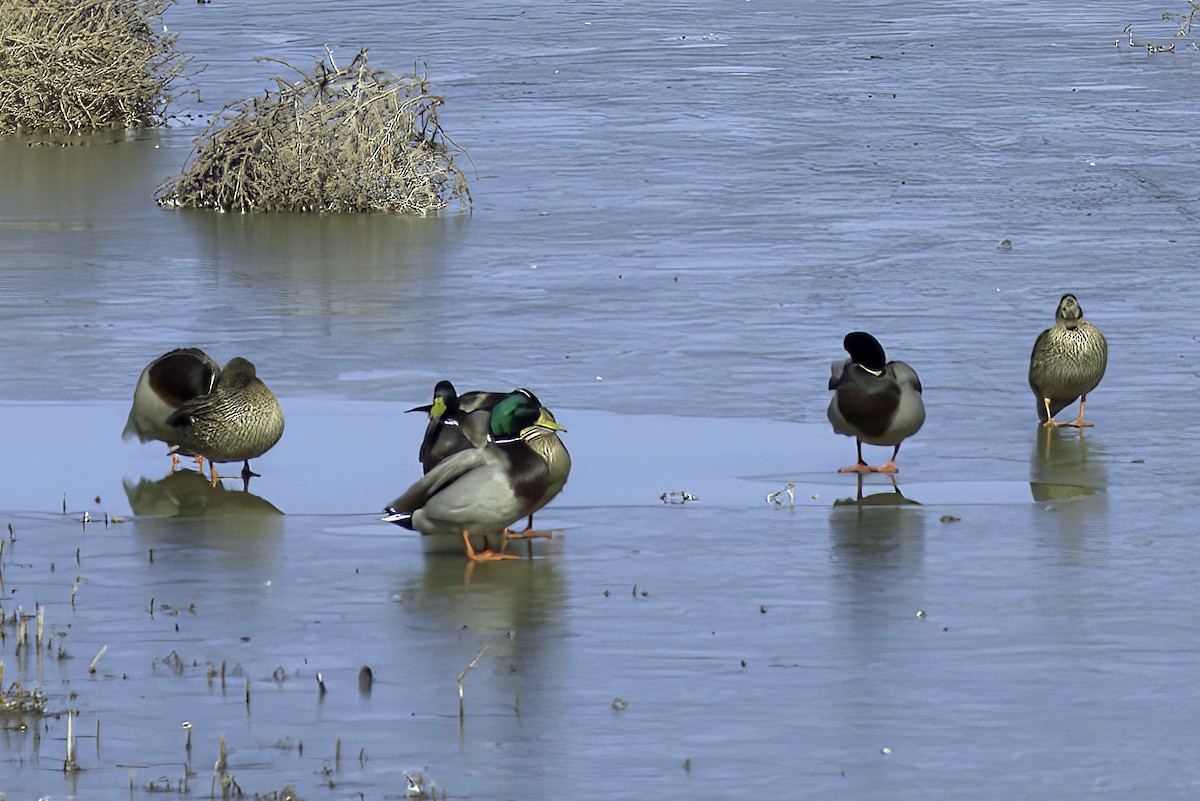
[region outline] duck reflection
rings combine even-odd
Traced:
[[[463,563],[460,555],[426,554],[421,574],[410,576],[395,594],[404,606],[428,619],[429,624],[438,629],[470,630],[478,634],[500,634],[506,637],[512,632],[537,630],[558,621],[565,598],[562,580],[553,559],[521,559],[492,564]]]
[[[208,558],[214,558],[216,566],[238,572],[258,571],[278,563],[285,518],[281,511],[265,499],[247,492],[227,489],[219,483],[215,488],[203,474],[183,469],[154,482],[144,478],[135,482],[125,479],[123,483],[134,517],[137,534],[153,547],[168,546],[201,547]],[[164,560],[164,565],[178,567],[194,578],[198,558],[194,552],[189,561]]]
[[[563,611],[566,605],[566,595],[556,559],[527,559],[465,565],[461,555],[426,555],[418,571],[407,572],[392,595],[401,607],[395,621],[404,627],[404,639],[414,639],[413,629],[436,633],[436,640],[444,642],[445,632],[458,632],[459,641],[470,644],[470,651],[486,647],[486,669],[478,672],[470,681],[486,684],[489,693],[512,698],[518,687],[537,676],[559,676],[564,662]],[[538,714],[552,714],[543,706],[549,698],[540,692],[521,692],[521,706]]]
[[[282,512],[268,501],[257,495],[244,491],[229,490],[219,483],[215,486],[200,473],[188,470],[178,470],[155,482],[142,477],[135,483],[127,479],[122,482],[133,514],[143,517],[281,516]]]
[[[905,497],[891,476],[891,491],[864,494],[863,476],[858,475],[856,497],[836,500],[830,518],[830,529],[834,559],[856,570],[892,569],[919,566],[923,556],[923,539],[925,520],[919,502]]]
[[[1074,500],[1088,497],[1103,491],[1107,484],[1106,472],[1100,460],[1089,460],[1089,445],[1083,430],[1062,428],[1049,428],[1038,426],[1030,466],[1030,488],[1034,501],[1039,502]]]
[[[864,495],[864,477],[861,473],[857,477],[856,497],[834,500],[834,506],[887,506],[920,505],[918,501],[907,498],[901,492],[894,476],[889,476],[892,490]]]
[[[1030,466],[1030,488],[1034,501],[1044,505],[1044,536],[1059,552],[1063,565],[1087,564],[1096,541],[1108,526],[1107,501],[1107,475],[1102,459],[1098,459],[1082,430],[1063,428],[1046,428],[1038,426]],[[1064,582],[1060,587],[1061,592],[1069,594],[1076,589],[1073,584]]]

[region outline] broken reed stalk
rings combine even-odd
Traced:
[[[217,761],[214,766],[214,770],[210,795],[215,795],[215,788],[219,780],[225,788],[225,782],[227,763],[227,750],[224,736],[221,734],[219,746],[219,756]]]
[[[74,723],[74,716],[72,711],[68,711],[66,745],[66,757],[63,769],[65,773],[73,773],[79,770],[75,754]]]
[[[111,128],[136,128],[162,124],[167,104],[176,97],[170,87],[185,75],[189,60],[175,49],[177,34],[168,33],[162,23],[162,14],[176,0],[5,0],[0,3],[0,133],[10,134],[22,129],[53,130],[70,132]]]
[[[459,703],[460,723],[463,719],[465,713],[464,708],[464,681],[465,677],[470,670],[476,667],[489,648],[489,645],[484,645],[477,655],[459,675],[457,681]]]
[[[226,106],[196,141],[191,159],[180,176],[166,180],[156,196],[159,205],[245,212],[364,212],[389,211],[425,215],[447,208],[454,199],[467,206],[471,200],[464,175],[454,163],[453,155],[466,153],[448,137],[438,121],[437,109],[444,100],[430,92],[426,74],[397,75],[368,67],[367,50],[363,48],[345,68],[320,60],[309,74],[285,62],[260,57],[257,61],[276,61],[301,77],[292,82],[276,77],[274,88]]]
[[[108,645],[104,644],[101,648],[91,662],[88,669],[89,674],[94,674],[96,671],[96,666],[108,649]]]

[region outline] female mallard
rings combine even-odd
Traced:
[[[178,448],[210,459],[211,483],[216,484],[219,478],[214,463],[243,461],[242,479],[257,475],[250,470],[249,459],[261,456],[277,443],[284,431],[284,418],[278,399],[257,376],[254,365],[243,358],[236,357],[228,362],[220,373],[211,392],[186,401],[165,422],[176,429]]]
[[[442,380],[435,386],[433,403],[408,410],[429,412],[429,420],[419,454],[425,474],[449,456],[464,450],[480,447],[487,439],[492,411],[499,402],[515,393],[523,394],[534,404],[541,407],[539,399],[528,389],[520,388],[511,393],[473,391],[458,397],[451,381]],[[542,500],[533,511],[539,510],[560,493],[568,478],[571,467],[570,455],[557,434],[557,430],[565,430],[555,424],[554,428],[540,426],[530,435],[529,444],[546,460],[550,470],[550,481]],[[552,422],[556,422],[551,410],[542,407],[546,417]],[[533,528],[533,515],[531,511],[527,524],[527,531]]]
[[[1105,337],[1096,327],[1084,320],[1082,310],[1073,294],[1068,293],[1062,296],[1056,310],[1055,326],[1042,332],[1035,341],[1031,355],[1028,381],[1036,397],[1039,418],[1046,427],[1072,426],[1077,427],[1089,427],[1094,424],[1084,422],[1083,417],[1087,394],[1098,386],[1106,370],[1108,349]],[[1064,423],[1054,421],[1053,416],[1076,400],[1080,398],[1079,413],[1075,421]]]
[[[847,361],[833,363],[828,388],[835,391],[826,413],[836,433],[856,437],[858,460],[856,465],[842,468],[838,472],[880,472],[893,474],[898,471],[894,463],[902,442],[921,428],[925,418],[921,383],[915,371],[903,361],[886,361],[884,349],[873,336],[865,332],[851,332],[844,339],[844,347],[851,357]],[[861,448],[863,442],[875,445],[894,446],[894,451],[887,464],[881,467],[869,467],[863,459]]]
[[[172,471],[178,464],[179,430],[167,424],[167,419],[186,402],[210,392],[216,382],[221,369],[204,351],[196,348],[184,348],[170,351],[154,360],[142,371],[135,388],[132,405],[122,437],[128,439],[135,435],[143,442],[157,440],[167,443],[172,460]],[[202,457],[196,456],[198,465],[202,466]]]
[[[384,520],[430,536],[463,538],[469,559],[476,561],[516,558],[511,555],[486,549],[477,553],[471,541],[473,535],[486,543],[489,536],[499,536],[504,540],[515,535],[507,527],[540,508],[556,494],[546,447],[549,434],[562,429],[531,393],[518,391],[507,396],[494,407],[490,416],[488,440],[482,447],[463,450],[446,458],[386,507]],[[522,536],[537,536],[539,532],[527,532]]]

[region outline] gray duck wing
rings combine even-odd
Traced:
[[[511,393],[505,392],[472,391],[458,396],[460,410],[467,413],[483,410],[489,411]]]
[[[531,503],[516,494],[510,481],[503,459],[496,459],[461,475],[430,497],[421,508],[426,518],[465,527],[501,528],[524,516]]]
[[[422,507],[434,496],[450,484],[470,472],[481,469],[495,460],[485,449],[471,448],[454,454],[436,465],[387,506],[396,512],[413,512]]]

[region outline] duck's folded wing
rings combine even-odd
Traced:
[[[828,390],[836,390],[846,379],[846,374],[847,368],[853,363],[849,360],[837,361],[831,363],[831,375],[828,386]]]
[[[465,413],[481,410],[491,410],[510,393],[504,392],[472,391],[458,396],[460,410]]]
[[[389,504],[388,508],[396,512],[412,512],[424,506],[428,499],[457,479],[469,472],[484,466],[489,461],[485,448],[472,448],[452,455],[441,462]]]
[[[889,364],[897,381],[902,385],[908,386],[914,389],[919,393],[924,392],[919,378],[915,370],[905,362],[896,361]]]
[[[193,398],[185,402],[173,413],[166,420],[167,425],[177,428],[188,428],[194,419],[211,415],[219,408],[222,398],[215,393],[211,393]]]

